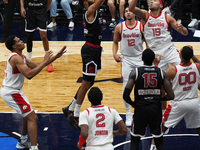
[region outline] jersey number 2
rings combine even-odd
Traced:
[[[98,118],[96,122],[96,127],[105,127],[105,123],[101,122],[105,120],[105,115],[102,113],[98,113],[97,115],[96,113],[96,118]]]

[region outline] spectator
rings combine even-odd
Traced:
[[[198,25],[199,20],[198,22],[199,7],[200,1],[198,0],[192,0],[191,3],[191,7],[192,19],[190,23],[189,22],[188,27],[192,27]]]
[[[114,28],[116,26],[116,22],[115,17],[116,19],[116,13],[115,0],[108,0],[107,5],[108,5],[111,16],[111,21],[109,25],[109,27]]]
[[[12,24],[14,12],[16,5],[18,10],[19,9],[20,11],[19,5],[20,7],[20,0],[3,0],[5,9],[5,14],[4,21],[3,34],[1,40],[0,38],[0,43],[4,43],[5,41],[8,37],[9,36]],[[25,24],[25,20],[22,16],[22,30],[23,38],[23,42],[26,43],[26,39]]]
[[[64,12],[67,17],[68,20],[69,18],[69,28],[73,28],[74,26],[73,17],[71,8],[70,4],[72,3],[72,0],[61,0],[60,3],[61,6]],[[56,0],[52,0],[52,2],[50,8],[50,16],[52,20],[52,21],[47,27],[47,28],[51,28],[57,25],[56,22],[55,17],[56,19],[56,14],[58,1]]]
[[[182,15],[183,5],[185,0],[175,0],[170,4],[171,5],[163,9],[163,11],[166,11],[167,15],[169,15],[173,17],[173,13],[174,14],[172,10],[175,6],[177,6],[176,17],[178,23],[179,23],[183,22],[181,20]]]
[[[124,20],[124,9],[126,2],[126,0],[120,0],[119,5],[119,10],[120,16],[119,23],[123,22]],[[130,0],[128,0],[128,3],[132,1]]]

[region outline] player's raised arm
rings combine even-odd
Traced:
[[[132,0],[129,4],[129,10],[135,14],[135,15],[143,20],[143,19],[146,20],[149,14],[148,11],[140,9],[141,8],[136,7],[137,1],[139,0]]]

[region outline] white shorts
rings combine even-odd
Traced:
[[[95,146],[86,146],[85,150],[114,150],[114,148],[112,144],[105,144],[107,145]]]
[[[127,82],[129,77],[130,72],[134,69],[134,68],[139,67],[143,65],[142,56],[140,57],[133,57],[121,56],[122,58],[122,72],[123,82]]]
[[[165,71],[169,68],[169,64],[173,65],[172,66],[180,64],[180,58],[179,53],[177,49],[174,45],[170,46],[168,49],[164,48],[166,49],[162,48],[164,49],[159,51],[161,51],[164,53],[160,54],[161,56],[161,60],[159,64],[158,63],[158,67],[159,67]]]
[[[1,96],[4,101],[10,108],[15,109],[17,113],[21,115],[23,117],[27,116],[27,115],[33,111],[33,109],[29,102],[27,98],[21,90],[20,90],[6,87],[2,87],[1,90]]]
[[[163,116],[163,125],[168,128],[173,127],[173,128],[184,118],[186,125],[187,128],[196,128],[200,127],[200,107],[199,98],[194,99],[177,101],[171,100]]]

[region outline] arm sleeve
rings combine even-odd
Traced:
[[[135,106],[135,102],[132,101],[130,97],[131,89],[125,88],[123,95],[123,99],[129,104],[133,107]]]

